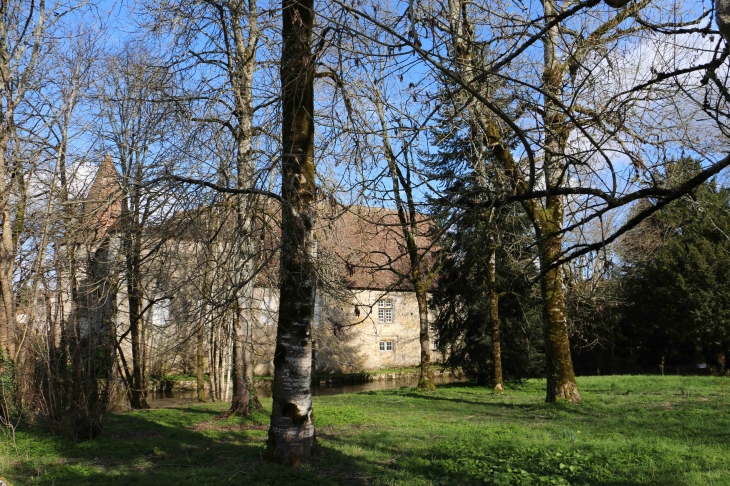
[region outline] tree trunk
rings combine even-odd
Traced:
[[[142,361],[143,355],[142,350],[141,331],[142,317],[140,314],[142,306],[142,293],[136,278],[138,272],[134,270],[128,286],[128,297],[130,320],[130,335],[132,351],[132,369],[131,400],[131,407],[134,409],[146,409],[150,407],[147,401],[147,394],[145,378],[142,372]]]
[[[250,331],[251,327],[245,319],[241,319],[238,309],[234,315],[233,344],[234,366],[233,396],[231,407],[228,414],[233,414],[243,416],[248,416],[255,410],[261,412],[263,409],[261,404],[256,395],[253,380],[253,369],[251,352],[249,351]]]
[[[235,325],[235,331],[233,349],[234,364],[233,383],[233,394],[231,406],[229,414],[244,416],[249,416],[251,412],[249,405],[250,396],[248,387],[246,387],[245,378],[245,363],[242,343],[243,339],[238,333],[238,325]]]
[[[14,259],[14,254],[12,242],[12,222],[8,207],[9,203],[1,199],[0,217],[2,217],[1,227],[2,234],[0,238],[0,344],[8,361],[13,361],[16,353],[16,339],[15,332],[16,328],[15,301],[12,282]]]
[[[196,384],[197,397],[199,402],[206,402],[206,396],[204,375],[205,359],[205,328],[206,306],[204,302],[201,304],[200,317],[196,334],[197,339],[196,372],[197,381]]]
[[[209,333],[208,352],[209,374],[209,379],[210,397],[213,403],[214,402],[218,401],[218,373],[219,369],[218,364],[218,341],[217,336],[218,330],[215,317],[211,322],[211,328]]]
[[[0,236],[0,348],[4,353],[6,361],[14,361],[16,352],[16,322],[15,299],[13,287],[13,273],[15,261],[15,254],[13,242],[13,236],[14,226],[10,209],[12,188],[8,181],[7,174],[8,170],[6,158],[9,135],[4,135],[0,141],[0,227],[2,232]]]
[[[489,303],[490,315],[491,348],[492,352],[493,375],[492,384],[496,392],[503,392],[504,388],[502,372],[501,351],[500,325],[499,316],[499,296],[496,286],[496,246],[491,244],[488,249],[487,284],[487,295]],[[493,243],[493,234],[490,239]],[[491,228],[487,231],[493,231]]]
[[[543,301],[543,326],[545,339],[547,386],[546,402],[551,403],[557,400],[566,400],[573,403],[579,403],[581,399],[574,373],[568,335],[562,269],[558,267],[547,270],[551,263],[557,259],[561,249],[561,238],[553,236],[547,236],[539,246],[541,266],[544,273],[541,283],[541,289]]]
[[[230,84],[234,95],[238,125],[236,132],[237,184],[239,189],[246,189],[255,186],[256,170],[253,155],[253,126],[254,120],[253,87],[256,64],[256,54],[260,33],[258,25],[258,15],[257,2],[253,0],[244,1],[236,0],[229,4],[235,51],[235,55],[229,59]],[[239,257],[241,264],[240,280],[243,284],[236,302],[233,337],[236,360],[234,391],[230,412],[246,416],[254,410],[262,411],[262,407],[256,395],[253,379],[252,357],[253,351],[253,328],[252,315],[255,269],[255,242],[253,232],[253,216],[256,197],[239,194],[237,200],[238,233],[240,246]],[[246,316],[241,319],[242,310],[246,310]],[[242,26],[244,22],[247,27],[247,33]]]
[[[265,455],[266,460],[294,465],[318,452],[313,419],[311,385],[312,322],[314,317],[316,278],[314,269],[315,247],[314,233],[315,215],[314,112],[314,96],[313,85],[315,64],[312,58],[312,34],[314,22],[314,0],[283,0],[282,59],[280,68],[282,92],[282,178],[281,267],[280,302],[274,363],[275,367],[271,421]]]
[[[533,204],[533,212],[528,211],[535,227],[543,276],[541,280],[543,303],[543,324],[545,337],[547,384],[546,402],[551,403],[561,398],[576,404],[581,400],[574,374],[568,336],[562,270],[558,267],[549,269],[559,257],[562,247],[561,232],[564,220],[564,196],[551,196],[544,199],[544,208]],[[566,70],[565,63],[561,63],[558,54],[559,28],[557,24],[548,30],[543,38],[544,62],[542,78],[543,87],[550,97],[545,97],[543,119],[545,130],[545,140],[544,171],[547,190],[562,187],[565,182],[565,156],[564,151],[570,132],[570,125],[565,114],[553,100],[561,100],[563,93],[562,85]],[[553,0],[543,0],[545,19],[551,19],[556,15]]]
[[[433,382],[433,374],[431,368],[431,348],[429,332],[428,312],[427,301],[427,289],[421,285],[416,284],[416,295],[418,306],[420,330],[419,336],[421,352],[419,381],[417,387],[418,389],[433,390],[436,388]],[[419,276],[421,272],[417,272]]]
[[[419,224],[409,169],[404,177],[398,166],[398,161],[391,145],[382,101],[379,97],[375,100],[382,131],[384,153],[389,169],[400,227],[405,244],[411,267],[408,277],[414,288],[418,305],[419,319],[419,339],[421,351],[420,370],[418,389],[435,390],[431,368],[431,355],[428,316],[427,298],[428,288],[434,274],[432,268],[430,274],[424,275],[417,240],[419,233]],[[405,192],[405,201],[401,195],[401,191]]]

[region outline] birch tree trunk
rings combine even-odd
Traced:
[[[314,226],[315,221],[314,106],[313,84],[315,64],[312,58],[312,37],[314,21],[314,0],[283,0],[282,56],[280,68],[282,92],[282,182],[281,265],[280,302],[274,363],[275,367],[272,412],[265,458],[270,461],[295,465],[318,452],[313,419],[311,385],[312,324],[314,313],[316,287]]]

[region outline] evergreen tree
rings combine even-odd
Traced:
[[[730,351],[730,190],[711,181],[697,188],[693,194],[675,202],[647,222],[641,230],[645,239],[661,239],[653,245],[645,241],[644,246],[657,246],[655,250],[643,253],[635,251],[627,256],[624,289],[627,304],[623,324],[624,336],[629,350],[638,363],[657,364],[664,358],[669,363],[707,362],[711,364],[723,361]],[[699,172],[699,163],[691,159],[680,159],[667,172],[667,178],[675,178],[679,172]]]
[[[487,141],[478,135],[469,111],[459,109],[459,100],[445,98],[443,112],[445,129],[433,133],[439,151],[426,157],[431,179],[443,185],[446,196],[431,203],[448,228],[443,244],[444,263],[432,301],[438,312],[434,324],[438,338],[438,346],[449,366],[461,368],[483,385],[491,385],[498,391],[502,390],[503,378],[507,380],[539,375],[544,369],[544,353],[539,308],[539,299],[531,281],[536,275],[530,223],[519,203],[496,208],[477,209],[470,205],[477,193],[485,196],[509,190],[509,184],[488,157]]]
[[[468,213],[462,217],[445,238],[444,251],[448,254],[432,300],[438,312],[434,323],[437,333],[439,350],[443,353],[448,366],[459,367],[483,385],[493,385],[493,369],[495,364],[492,352],[492,335],[490,327],[490,302],[488,298],[487,267],[489,263],[484,251],[487,241],[486,223],[479,214]],[[500,222],[499,243],[496,254],[496,289],[500,297],[498,302],[501,345],[501,364],[504,380],[511,380],[542,375],[544,371],[544,353],[542,337],[539,295],[529,279],[537,275],[537,268],[519,254],[530,255],[524,236],[530,222],[514,207],[512,215],[504,215]]]

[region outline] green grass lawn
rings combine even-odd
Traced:
[[[223,404],[111,414],[102,439],[77,443],[32,428],[20,430],[17,436],[18,455],[5,434],[0,445],[0,473],[13,484],[78,485],[132,484],[136,485],[239,484],[387,484],[432,485],[449,484],[730,485],[730,378],[698,377],[610,376],[578,379],[584,401],[581,405],[544,404],[544,382],[535,380],[518,387],[509,387],[504,395],[464,384],[444,386],[431,393],[409,389],[315,398],[315,421],[324,455],[303,466],[292,468],[270,465],[261,460],[269,415],[261,414],[248,421],[235,418],[216,422],[215,416],[227,407]]]

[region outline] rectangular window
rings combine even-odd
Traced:
[[[393,323],[393,303],[392,299],[382,299],[378,301],[378,322],[383,323]]]
[[[438,351],[439,342],[438,337],[438,332],[436,327],[433,323],[429,323],[429,331],[432,343],[432,351]]]
[[[380,341],[380,350],[383,351],[393,351],[393,341]]]

